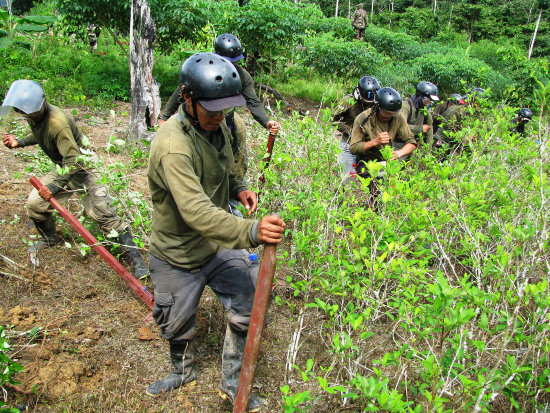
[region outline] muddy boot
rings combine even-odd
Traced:
[[[39,241],[29,247],[28,250],[29,253],[34,254],[41,250],[55,245],[61,242],[61,237],[58,236],[56,232],[56,226],[54,217],[51,215],[44,221],[38,221],[32,220],[38,232],[42,237]]]
[[[134,277],[137,279],[141,279],[146,277],[149,273],[149,269],[145,263],[143,258],[137,247],[133,241],[133,236],[128,227],[119,236],[119,242],[123,247],[127,248],[127,255],[132,265],[134,272]]]
[[[219,387],[219,394],[224,400],[229,399],[233,404],[235,401],[239,381],[241,368],[246,341],[247,332],[237,332],[228,325],[226,331],[222,356],[222,376]],[[260,411],[260,402],[257,397],[251,394],[249,403],[248,412],[256,412]]]
[[[170,342],[170,357],[172,365],[174,369],[168,376],[153,383],[147,387],[146,394],[153,396],[178,388],[195,380],[195,373],[193,369],[193,360],[194,358],[191,340],[185,340],[178,342]]]

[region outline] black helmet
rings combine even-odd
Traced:
[[[464,105],[465,103],[465,101],[463,97],[459,94],[455,94],[457,93],[450,95],[449,101],[453,104],[458,105]]]
[[[0,117],[8,114],[13,107],[26,114],[29,114],[37,112],[41,109],[45,100],[45,94],[41,85],[34,81],[25,79],[21,79],[13,82],[5,96],[4,100],[0,109]]]
[[[189,95],[193,101],[198,101],[206,109],[212,111],[217,111],[239,106],[245,105],[245,100],[241,94],[242,86],[241,80],[234,66],[227,60],[221,56],[211,53],[199,53],[190,57],[183,63],[179,72],[179,82],[183,87],[183,91]]]
[[[399,111],[402,106],[402,99],[400,94],[394,89],[390,87],[382,87],[377,93],[377,99],[378,105],[380,109],[384,109],[390,111]]]
[[[364,99],[368,101],[374,101],[377,93],[381,86],[377,79],[371,76],[364,76],[359,80],[357,88],[358,88],[360,96]]]
[[[231,34],[226,33],[217,37],[215,41],[215,53],[224,57],[231,62],[235,62],[244,59],[243,50],[241,44],[238,38]]]
[[[436,85],[430,82],[426,81],[422,81],[417,85],[416,90],[416,94],[419,95],[424,96],[436,101],[439,100],[438,93],[438,89]]]
[[[519,110],[518,114],[518,118],[519,118],[525,121],[529,121],[532,120],[533,113],[532,112],[529,108],[523,108]]]

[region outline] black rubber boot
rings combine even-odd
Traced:
[[[238,387],[247,334],[246,332],[237,332],[228,325],[226,331],[222,356],[222,376],[219,387],[219,394],[224,399],[228,399],[234,404]],[[256,412],[260,411],[261,405],[259,399],[255,396],[251,394],[249,403],[248,412]]]
[[[28,252],[36,254],[39,250],[53,246],[61,242],[62,238],[57,235],[56,230],[55,218],[51,215],[44,221],[38,221],[32,220],[38,232],[42,237],[39,241],[32,245],[28,248]]]
[[[172,365],[174,369],[168,376],[155,382],[148,386],[146,392],[148,395],[155,396],[168,391],[178,388],[183,385],[187,384],[194,381],[196,377],[193,367],[193,363],[194,355],[190,339],[185,341],[177,342],[170,342],[170,357]]]
[[[137,247],[133,241],[133,236],[128,227],[119,236],[119,242],[123,247],[127,248],[127,255],[133,267],[134,272],[134,276],[136,279],[140,279],[144,278],[149,275],[149,269],[145,263],[143,258]]]

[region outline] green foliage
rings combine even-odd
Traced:
[[[312,25],[312,29],[317,33],[323,34],[324,33],[332,33],[337,38],[350,41],[354,39],[355,35],[354,31],[352,27],[349,19],[341,17],[331,17],[329,18],[321,18],[314,21]]]
[[[343,80],[354,80],[363,76],[372,69],[372,62],[378,62],[383,64],[384,60],[383,56],[379,55],[371,46],[363,42],[350,41],[334,38],[330,33],[316,37],[307,38],[304,44],[306,49],[303,52],[303,64],[308,67],[312,68],[322,75],[337,78],[343,78]]]
[[[321,10],[309,3],[297,3],[280,0],[250,0],[228,24],[228,31],[237,35],[250,55],[257,54],[266,59],[281,56],[289,56],[292,49],[299,41],[311,24],[322,17]]]
[[[13,385],[18,384],[14,377],[17,372],[23,371],[23,367],[18,363],[10,359],[7,353],[8,353],[11,348],[6,337],[6,332],[3,326],[0,326],[0,390],[4,392],[4,384],[11,384]],[[0,411],[7,413],[16,413],[20,411],[18,409],[6,407],[7,405],[5,399],[0,395]]]
[[[34,39],[33,34],[45,31],[58,20],[56,16],[30,15],[19,17],[11,15],[6,11],[0,8],[0,25],[1,29],[0,38],[0,50],[11,46],[18,47],[22,47],[28,49],[32,48],[28,40],[33,41]],[[17,35],[22,36],[27,39],[24,41],[16,40]]]

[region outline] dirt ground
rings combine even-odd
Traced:
[[[0,151],[0,274],[0,325],[5,325],[13,351],[12,355],[25,369],[14,377],[20,384],[8,388],[8,404],[30,412],[227,412],[232,407],[218,396],[218,387],[225,322],[224,309],[213,294],[207,289],[200,304],[198,316],[196,367],[197,383],[156,398],[145,395],[147,385],[170,372],[167,342],[159,337],[156,324],[150,321],[148,309],[101,258],[93,252],[83,257],[76,248],[68,248],[61,244],[40,253],[40,267],[35,267],[30,263],[25,242],[36,231],[28,225],[24,204],[31,187],[24,159],[14,156],[18,152],[34,152],[36,147],[10,150],[2,145]],[[270,309],[271,322],[265,334],[253,389],[264,402],[263,412],[281,411],[281,394],[279,387],[285,384],[285,364],[295,318],[287,306],[272,305]],[[128,117],[114,119],[107,113],[94,113],[92,118],[85,110],[77,108],[75,117],[78,124],[89,138],[94,150],[109,159],[110,154],[104,151],[110,135],[120,136],[124,133]],[[312,354],[320,337],[311,320],[312,325],[304,325],[304,339],[312,344]],[[145,168],[135,169],[135,186],[148,197]],[[59,224],[68,243],[76,233],[65,222]],[[276,286],[275,295],[291,297],[283,282]],[[129,112],[128,105],[122,104],[113,109],[118,113]],[[276,275],[284,281],[284,267],[280,264]],[[116,156],[111,159],[130,161],[130,157]],[[149,290],[154,290],[151,281],[144,282]],[[20,276],[23,280],[10,276],[5,273]]]

